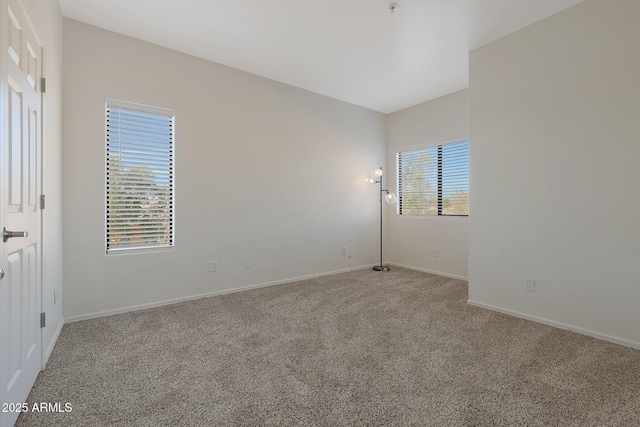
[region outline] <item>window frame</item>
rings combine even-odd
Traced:
[[[175,201],[176,197],[175,193],[176,157],[175,142],[176,138],[175,111],[171,109],[108,98],[105,100],[104,131],[104,147],[105,151],[104,160],[104,221],[104,253],[109,256],[113,256],[137,253],[175,251],[175,234],[176,216]],[[134,247],[110,247],[109,238],[109,149],[109,124],[108,120],[109,110],[116,108],[163,116],[170,118],[169,156],[168,168],[169,172],[169,189],[170,199],[169,203],[170,221],[169,244],[164,245],[152,244],[146,244]]]
[[[422,144],[404,148],[396,153],[396,191],[398,195],[398,201],[395,214],[399,217],[416,218],[436,218],[465,219],[469,217],[469,211],[465,214],[449,214],[443,213],[443,180],[444,182],[442,161],[443,155],[443,146],[466,142],[467,144],[467,162],[469,162],[469,151],[470,147],[468,135],[434,143]],[[435,173],[437,185],[437,200],[436,213],[432,214],[414,214],[402,213],[402,208],[401,175],[400,160],[401,154],[415,151],[432,149],[434,147],[437,154],[436,162],[437,168]],[[469,174],[470,170],[469,165],[467,165],[467,195],[469,192]]]

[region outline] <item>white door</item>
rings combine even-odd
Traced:
[[[0,116],[1,120],[0,143],[0,231],[5,228],[13,232],[27,232],[27,237],[0,238],[0,267],[4,267],[4,277],[0,282],[0,399],[4,410],[12,408],[6,404],[24,402],[41,368],[41,335],[40,322],[41,300],[41,213],[39,205],[41,165],[41,95],[40,84],[43,50],[28,16],[20,0],[0,0],[0,47],[1,51]],[[20,413],[1,411],[0,416],[0,427],[11,426]]]

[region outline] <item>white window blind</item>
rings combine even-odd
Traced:
[[[106,249],[109,254],[118,252],[173,247],[174,237],[174,116],[173,111],[108,100],[106,114]]]
[[[438,203],[438,197],[437,176],[438,178],[437,146],[398,153],[398,213],[401,215],[437,215]]]
[[[468,140],[456,142],[401,152],[397,154],[398,185],[398,215],[423,216],[435,215],[448,216],[468,216],[469,212],[468,196],[469,192],[469,167]]]

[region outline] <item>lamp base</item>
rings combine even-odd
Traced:
[[[380,266],[374,266],[372,269],[376,271],[390,271],[390,268],[386,266],[378,265]]]

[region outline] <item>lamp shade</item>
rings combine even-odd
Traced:
[[[385,200],[387,203],[388,204],[395,204],[397,201],[396,195],[394,193],[388,192],[385,195]]]

